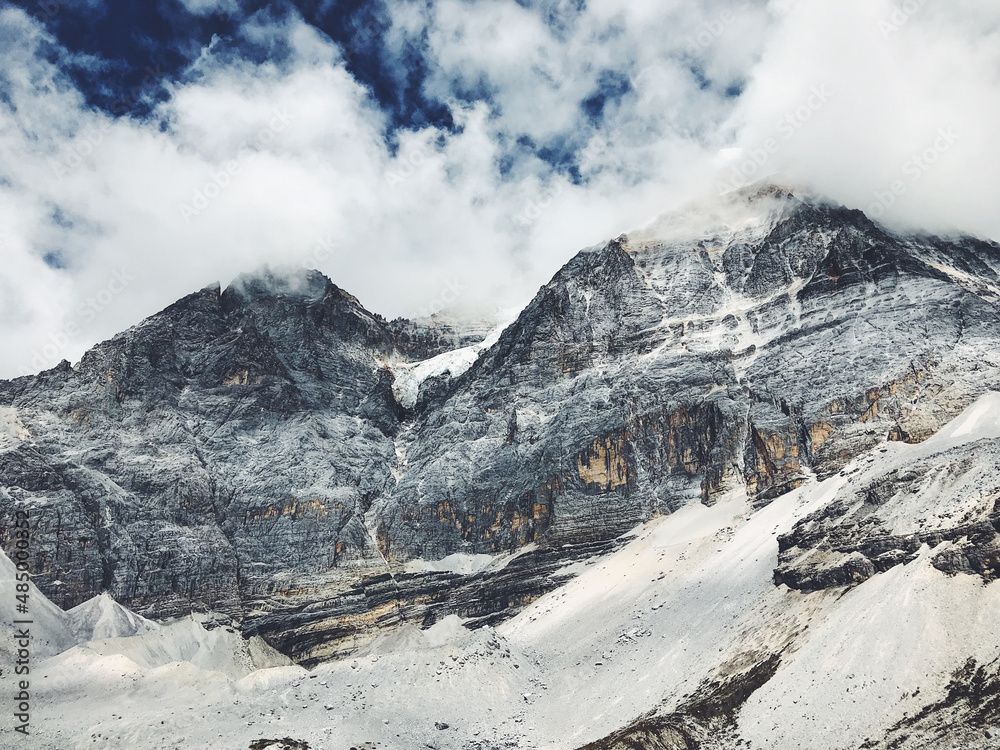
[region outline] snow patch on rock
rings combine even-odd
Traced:
[[[738,237],[750,242],[761,239],[769,233],[792,202],[800,202],[786,191],[775,188],[750,187],[688,204],[675,211],[662,215],[645,228],[628,234],[629,243],[658,242],[674,244],[694,243],[702,240],[723,239],[730,241]]]
[[[989,392],[978,399],[943,429],[927,441],[931,445],[938,445],[955,441],[964,442],[974,439],[991,438],[1000,438],[1000,393]]]
[[[16,408],[11,406],[0,406],[0,446],[4,443],[13,441],[22,442],[30,439],[30,433],[20,419]]]
[[[471,555],[471,554],[456,553],[435,561],[430,561],[419,559],[409,561],[406,565],[406,572],[411,573],[434,572],[448,572],[466,575],[471,575],[485,569],[495,561],[497,557],[484,554]]]
[[[390,364],[395,380],[393,384],[393,393],[398,403],[405,408],[414,408],[421,384],[429,378],[448,374],[451,378],[456,378],[468,371],[483,352],[495,344],[506,327],[512,321],[506,321],[491,332],[479,343],[444,353],[423,361],[414,363],[398,363]]]

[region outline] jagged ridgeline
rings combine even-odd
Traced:
[[[743,485],[758,508],[816,476],[830,477],[857,455],[887,440],[920,443],[986,391],[1000,389],[1000,246],[971,238],[898,236],[855,211],[774,187],[733,193],[582,253],[568,262],[491,345],[414,383],[412,364],[476,343],[484,331],[380,318],[316,271],[290,275],[264,271],[195,293],[86,353],[80,362],[0,384],[0,544],[10,553],[14,509],[31,509],[35,582],[53,601],[68,609],[104,591],[145,617],[162,618],[199,610],[221,611],[306,665],[351,650],[374,631],[406,620],[427,626],[448,613],[494,623],[566,579],[571,562],[611,547],[624,530],[690,503],[712,504],[725,491]],[[518,551],[527,554],[481,569],[432,562]],[[806,591],[829,583],[796,571],[784,556],[779,578]],[[401,398],[401,378],[408,378],[415,397]]]

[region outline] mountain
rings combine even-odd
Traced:
[[[946,632],[977,634],[966,647],[929,641],[934,661],[885,683],[906,688],[906,716],[888,707],[883,685],[871,737],[845,734],[843,747],[917,747],[947,722],[971,728],[990,725],[998,654],[981,632],[994,601],[1000,560],[997,396],[1000,386],[1000,245],[972,238],[901,235],[825,199],[775,186],[759,186],[692,205],[648,227],[578,253],[502,331],[451,323],[386,321],[319,274],[265,270],[195,293],[87,353],[80,362],[0,384],[0,545],[10,553],[14,511],[31,511],[33,581],[53,602],[70,609],[104,593],[145,618],[164,619],[213,610],[308,668],[388,642],[420,651],[412,626],[433,630],[460,619],[523,648],[521,661],[555,701],[534,734],[555,748],[694,747],[743,740],[766,746],[765,712],[790,711],[778,747],[795,747],[811,721],[846,722],[842,704],[803,719],[792,706],[830,702],[811,675],[852,651],[870,656],[891,617],[875,597],[911,587],[935,607],[959,607]],[[863,696],[895,667],[877,660],[866,666]],[[441,747],[473,747],[471,739],[431,732]],[[520,673],[500,691],[522,690],[545,702]],[[455,653],[492,653],[481,634]],[[616,695],[627,703],[593,714]],[[845,640],[835,621],[859,637]],[[915,605],[894,598],[897,613]]]
[[[851,508],[846,526],[858,527],[859,514],[894,526],[909,521],[929,531],[954,523],[952,503],[984,519],[995,513],[1000,437],[996,394],[984,395],[930,440],[918,445],[893,441],[865,452],[825,481],[812,480],[756,510],[741,487],[709,507],[697,501],[635,529],[613,553],[579,562],[575,577],[499,625],[470,630],[452,615],[423,630],[411,623],[385,633],[350,657],[325,662],[308,671],[262,655],[260,639],[241,640],[216,617],[183,618],[147,633],[83,645],[36,664],[35,711],[44,717],[30,746],[47,750],[99,741],[108,748],[246,748],[270,738],[289,737],[312,748],[454,748],[464,750],[531,748],[595,749],[772,747],[993,750],[1000,716],[1000,681],[996,624],[1000,611],[1000,587],[980,575],[941,571],[935,558],[962,548],[952,541],[922,542],[916,556],[856,584],[804,592],[773,581],[783,540],[812,526],[831,504]],[[918,494],[907,488],[876,505],[865,501],[869,489],[916,465],[931,469]],[[982,493],[969,480],[992,474]],[[965,454],[964,473],[955,472],[954,456]]]

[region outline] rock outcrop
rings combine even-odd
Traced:
[[[993,439],[953,448],[947,447],[888,471],[873,468],[852,473],[834,501],[800,521],[791,532],[778,538],[779,562],[774,581],[804,592],[855,585],[896,566],[914,561],[923,548],[933,552],[932,565],[947,574],[978,575],[987,583],[1000,577],[1000,440]]]

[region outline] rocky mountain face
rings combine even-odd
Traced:
[[[1000,682],[995,621],[1000,553],[1000,393],[987,394],[930,439],[917,445],[890,442],[862,453],[836,475],[801,490],[819,501],[800,503],[794,515],[775,528],[772,603],[755,614],[768,622],[755,633],[741,625],[736,647],[724,643],[717,663],[703,673],[695,690],[679,697],[675,692],[623,728],[585,746],[582,750],[630,750],[634,748],[725,748],[758,742],[762,734],[773,734],[771,747],[796,747],[810,733],[816,736],[815,746],[886,750],[996,747],[1000,717]],[[859,721],[858,705],[868,706],[869,720]]]
[[[618,548],[621,533],[692,503],[710,506],[734,488],[744,488],[756,509],[814,480],[835,476],[857,456],[889,442],[920,444],[988,390],[1000,390],[1000,246],[974,239],[895,235],[852,210],[772,187],[741,192],[666,217],[653,226],[577,254],[470,366],[442,367],[418,383],[414,401],[402,403],[393,387],[405,368],[475,342],[480,331],[381,319],[317,272],[294,276],[263,272],[202,290],[88,352],[80,362],[0,384],[0,546],[10,553],[14,510],[31,510],[35,583],[59,606],[71,608],[103,592],[147,618],[217,610],[306,665],[354,650],[377,630],[410,621],[426,627],[449,613],[495,624],[575,574],[578,561]],[[859,481],[780,538],[775,583],[804,593],[857,584],[914,558],[921,545],[951,542],[934,563],[944,573],[998,577],[997,474],[960,450]],[[949,482],[961,506],[927,507],[924,524],[891,510],[901,498],[917,503],[933,482]],[[476,571],[422,564],[477,555],[498,558]]]
[[[395,352],[396,342],[383,321],[365,311],[355,299],[316,273],[292,282],[274,277],[241,278],[225,291],[208,287],[87,353],[74,369],[65,363],[36,377],[2,383],[3,404],[28,434],[26,439],[8,436],[0,459],[5,515],[19,506],[33,509],[37,583],[61,606],[74,606],[102,589],[137,611],[170,617],[200,607],[242,616],[246,600],[306,585],[306,579],[378,555],[363,521],[364,510],[391,482],[396,459],[393,439],[402,415],[391,394],[392,375],[375,362]]]
[[[856,211],[802,202],[778,189],[735,200],[715,214],[674,217],[651,229],[576,256],[545,288],[473,367],[442,392],[428,392],[401,436],[403,477],[375,505],[384,550],[389,557],[436,556],[445,551],[499,552],[532,542],[571,543],[611,536],[693,500],[709,503],[735,485],[745,485],[758,506],[800,485],[809,475],[830,476],[854,456],[886,440],[923,441],[999,379],[996,355],[999,249],[988,243],[893,237]]]

